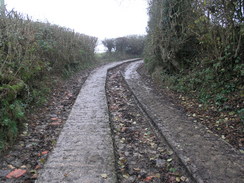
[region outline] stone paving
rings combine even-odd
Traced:
[[[144,84],[140,76],[136,71],[142,61],[131,63],[125,70],[124,76],[126,81],[142,107],[149,116],[173,149],[197,182],[202,183],[244,183],[244,156],[223,140],[214,134],[201,124],[192,122],[194,121],[188,118],[163,98],[153,93],[151,89]]]
[[[36,183],[69,183],[73,182],[78,183],[114,183],[117,181],[115,172],[114,159],[114,154],[110,128],[107,104],[105,92],[105,86],[107,70],[123,63],[134,60],[125,61],[108,64],[93,71],[87,79],[82,88],[78,96],[67,121],[66,122],[55,147],[53,151],[50,155]]]

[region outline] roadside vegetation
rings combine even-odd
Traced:
[[[183,99],[190,98],[196,99],[199,104],[198,107],[207,111],[216,117],[210,124],[224,138],[229,135],[229,131],[223,131],[224,128],[236,131],[230,134],[238,136],[238,142],[234,142],[236,146],[242,149],[244,141],[243,133],[244,129],[244,84],[244,51],[244,2],[239,0],[225,1],[221,1],[203,0],[199,1],[193,0],[149,0],[149,16],[148,33],[145,51],[145,62],[148,69],[152,75],[160,84],[173,90],[182,93]],[[194,114],[195,118],[198,115]]]
[[[44,103],[47,95],[55,84],[55,80],[70,76],[77,71],[85,68],[93,64],[95,59],[94,53],[97,42],[97,38],[77,33],[67,28],[41,22],[35,22],[28,18],[14,11],[2,12],[0,18],[0,153],[5,150],[14,143],[19,134],[25,127],[25,114],[30,106],[36,105]]]

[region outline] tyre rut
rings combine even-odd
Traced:
[[[178,156],[184,164],[185,166],[197,182],[226,183],[239,183],[244,181],[244,171],[243,169],[244,159],[243,155],[238,152],[230,145],[224,141],[200,124],[195,123],[172,105],[161,97],[152,92],[152,90],[145,84],[136,70],[142,62],[142,61],[131,63],[124,71],[124,77],[126,82],[143,109],[149,116]]]
[[[151,125],[150,120],[140,107],[124,80],[120,72],[126,66],[122,65],[121,67],[113,69],[108,72],[106,88],[110,120],[115,151],[117,176],[120,183],[144,182],[161,183],[161,182],[168,183],[177,183],[175,182],[187,183],[194,182],[189,174],[184,170],[186,170],[172,150],[162,138],[155,127]]]

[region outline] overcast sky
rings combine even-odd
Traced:
[[[97,37],[101,40],[105,38],[114,38],[133,34],[137,34],[141,35],[146,34],[146,28],[148,19],[147,12],[147,0],[4,0],[8,10],[14,9],[20,13],[27,14],[35,20],[47,21],[51,23],[71,28],[78,32]]]

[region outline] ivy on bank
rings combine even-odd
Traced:
[[[211,0],[203,0],[199,1],[193,0],[149,0],[149,14],[148,33],[145,51],[145,62],[150,72],[159,80],[168,86],[180,92],[198,97],[201,102],[206,103],[210,101],[221,107],[228,100],[231,95],[235,95],[237,100],[242,100],[243,96],[244,66],[243,62],[244,58],[244,5],[243,1],[235,0],[231,1]],[[243,106],[238,106],[236,111],[244,120]],[[231,111],[232,109],[225,109]]]

